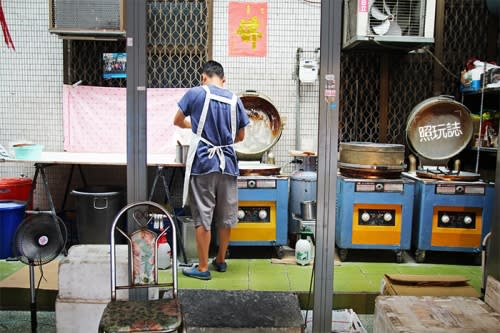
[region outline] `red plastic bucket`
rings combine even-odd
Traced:
[[[14,178],[0,178],[0,200],[10,200],[28,202],[32,186],[32,179],[28,178],[20,177]]]

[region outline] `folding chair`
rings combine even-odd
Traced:
[[[111,231],[110,253],[111,281],[111,301],[104,310],[99,326],[99,332],[107,333],[128,332],[177,332],[182,322],[181,308],[177,296],[177,245],[175,225],[171,217],[163,207],[153,202],[146,201],[127,205],[117,215],[114,220]],[[157,251],[159,238],[166,233],[168,227],[172,228],[172,242],[171,246],[172,256],[172,281],[167,283],[158,284],[158,258]],[[116,280],[116,250],[115,235],[117,231],[126,238],[129,248],[129,284],[117,286]],[[171,292],[168,298],[163,297],[151,300],[117,300],[117,290],[143,288],[154,288],[158,288],[169,287]],[[135,231],[128,233],[118,226],[120,220],[124,214],[128,220],[132,219],[138,227]],[[151,230],[151,225],[160,220],[168,221],[168,226],[158,234]]]

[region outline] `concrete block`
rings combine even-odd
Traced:
[[[72,299],[87,300],[96,300],[109,301],[111,293],[110,266],[110,252],[109,245],[78,245],[70,248],[68,256],[61,260],[59,264],[59,298],[66,300]],[[128,245],[119,245],[117,248],[117,262],[116,266],[117,278],[117,285],[126,284],[128,279]],[[121,290],[117,292],[117,299],[127,299],[129,291]]]
[[[63,333],[81,333],[98,332],[98,328],[101,316],[108,302],[106,301],[93,301],[93,302],[81,300],[70,300],[57,298],[55,306],[56,312],[56,331]]]
[[[253,333],[276,332],[301,333],[303,321],[297,296],[291,293],[275,292],[263,292],[247,290],[243,291],[201,290],[180,290],[179,297],[183,311],[185,332],[190,333],[202,332],[207,333]]]
[[[487,280],[485,295],[485,303],[489,305],[495,311],[500,313],[500,282],[493,277],[488,275]]]

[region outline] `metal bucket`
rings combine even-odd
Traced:
[[[300,203],[301,211],[301,216],[303,220],[316,220],[316,212],[317,208],[316,201],[304,201]]]
[[[125,192],[122,187],[114,186],[91,186],[74,190],[70,193],[75,196],[76,200],[77,222],[77,229],[78,239],[81,244],[109,244],[111,227],[115,217],[125,204]],[[118,242],[122,243],[123,239],[118,238]]]
[[[240,97],[250,119],[250,123],[245,130],[245,139],[241,142],[236,144],[235,148],[237,155],[240,160],[261,160],[264,153],[272,148],[277,143],[281,136],[283,127],[279,113],[269,98],[261,94],[254,91],[245,91],[244,93],[240,93]]]
[[[473,133],[473,123],[470,116],[470,112],[466,106],[448,97],[442,96],[429,98],[423,101],[414,107],[407,120],[406,135],[410,149],[422,158],[435,161],[442,160],[447,160],[459,154],[462,150],[466,148],[472,137]]]

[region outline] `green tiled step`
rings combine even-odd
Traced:
[[[334,268],[334,302],[336,308],[347,307],[354,307],[358,313],[371,313],[373,305],[373,300],[380,288],[381,279],[385,273],[420,274],[462,275],[468,277],[472,286],[479,291],[481,283],[481,270],[479,266],[469,266],[434,264],[412,264],[348,262]],[[179,288],[186,289],[246,290],[279,291],[291,291],[300,295],[302,306],[307,306],[307,297],[310,285],[312,266],[305,266],[278,264],[272,264],[269,259],[228,259],[228,272],[222,273],[212,271],[212,281],[203,281],[185,277],[179,269]],[[0,289],[0,308],[26,308],[29,298],[29,290],[5,289]],[[22,263],[0,261],[0,277],[4,278],[23,267]],[[52,308],[56,293],[47,291],[46,300],[42,305],[48,310]],[[168,271],[160,271],[160,280],[165,282],[169,277]]]

